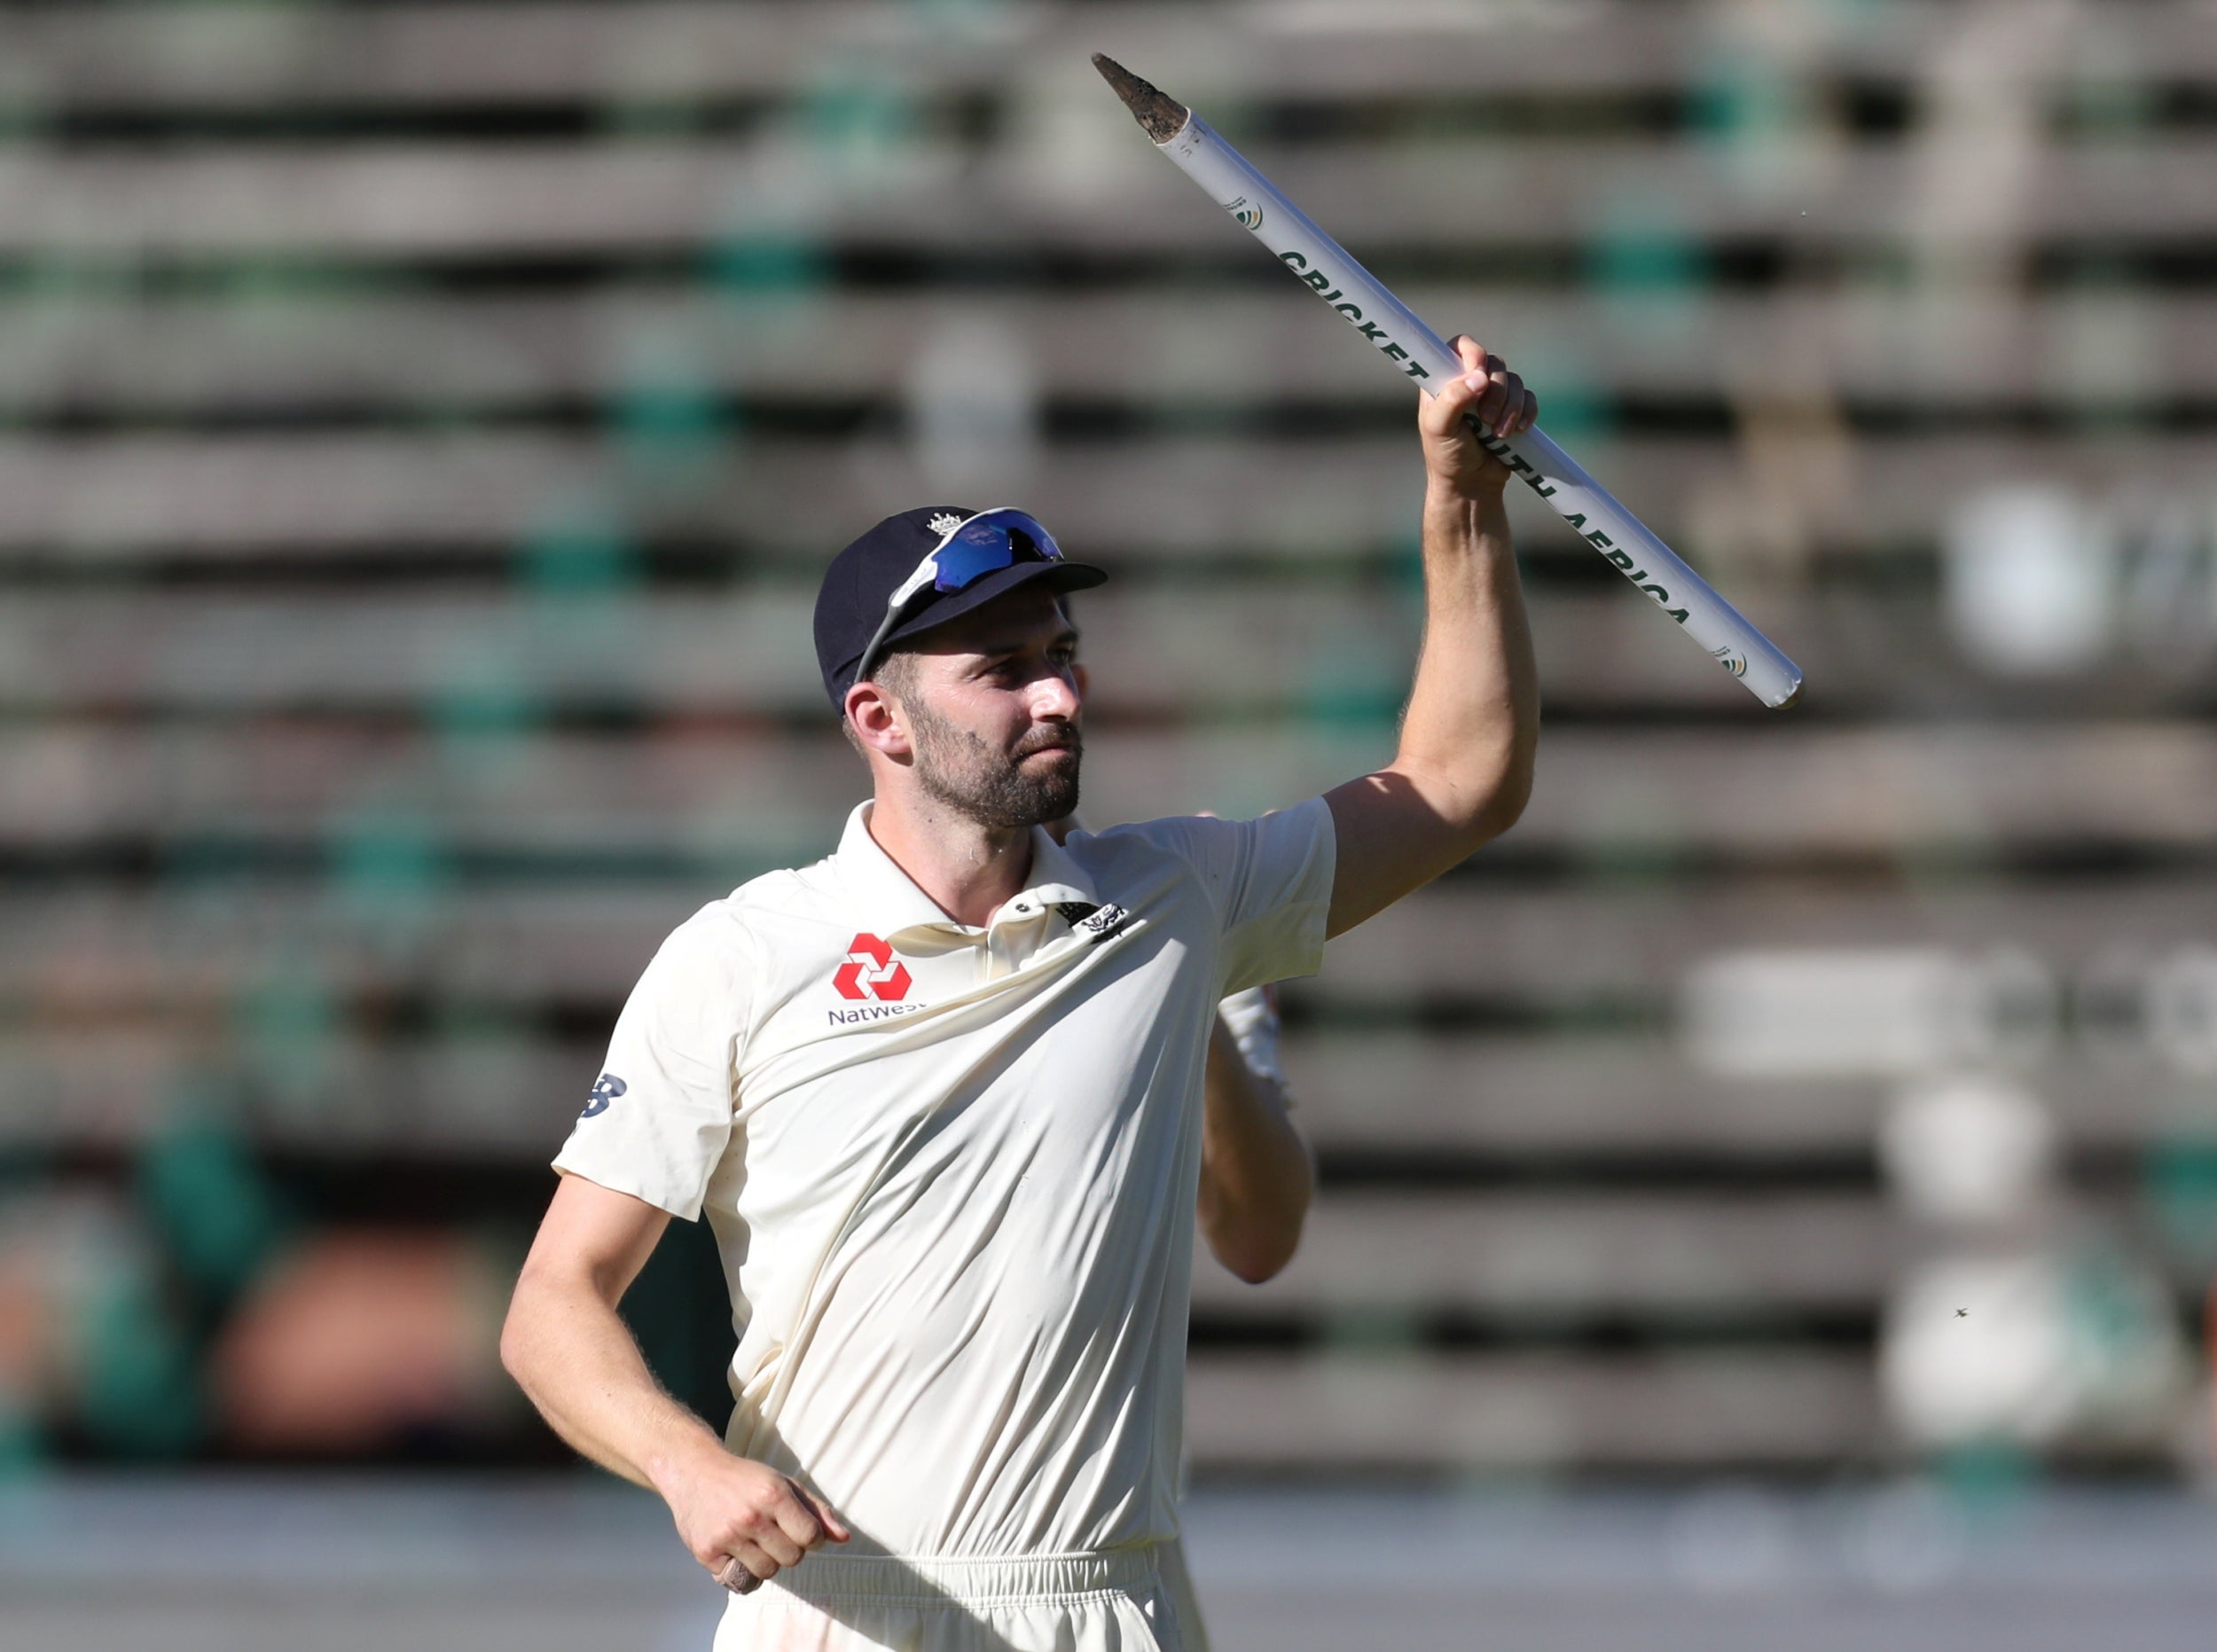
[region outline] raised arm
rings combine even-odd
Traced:
[[[1509,472],[1480,446],[1463,421],[1469,413],[1498,435],[1530,427],[1537,417],[1537,403],[1515,375],[1466,336],[1453,344],[1471,372],[1421,400],[1418,420],[1427,473],[1422,532],[1427,621],[1416,673],[1392,764],[1328,793],[1338,845],[1328,933],[1347,930],[1449,869],[1516,821],[1530,793],[1538,731],[1536,673],[1502,494]]]
[[[663,1496],[687,1549],[720,1583],[744,1593],[829,1538],[843,1543],[850,1534],[836,1515],[797,1483],[763,1465],[732,1454],[703,1420],[659,1388],[616,1308],[652,1252],[670,1218],[657,1207],[576,1176],[562,1178],[520,1276],[500,1341],[503,1363],[558,1435],[599,1464]]]

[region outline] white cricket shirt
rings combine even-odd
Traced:
[[[857,1531],[850,1552],[976,1557],[1077,1553],[1163,1540],[1173,1536],[1205,1053],[1218,1000],[1229,992],[1316,969],[1322,949],[1336,849],[1329,809],[1321,798],[1251,821],[1168,818],[1054,842],[1036,829],[1029,883],[980,930],[952,922],[875,844],[860,806],[829,859],[755,880],[682,924],[651,961],[618,1021],[603,1078],[554,1165],[685,1217],[706,1214],[719,1241],[739,1335],[729,1445],[819,1489]]]

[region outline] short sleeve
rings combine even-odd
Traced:
[[[1194,865],[1215,910],[1223,942],[1220,995],[1315,971],[1320,965],[1335,869],[1336,837],[1329,806],[1320,796],[1289,809],[1242,822],[1197,817],[1159,820],[1110,830],[1136,832]]]
[[[553,1167],[636,1197],[687,1220],[697,1219],[710,1180],[728,1145],[734,1111],[732,1079],[746,1016],[750,974],[742,929],[712,906],[672,932],[643,973],[617,1020],[604,1069]]]

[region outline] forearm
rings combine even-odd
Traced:
[[[552,1428],[579,1452],[621,1476],[670,1496],[672,1481],[706,1452],[725,1454],[721,1441],[703,1420],[661,1390],[619,1313],[586,1282],[537,1276],[528,1268],[515,1290],[500,1348],[506,1368]]]
[[[563,1440],[608,1470],[660,1492],[689,1552],[722,1585],[742,1593],[801,1559],[826,1539],[844,1543],[851,1534],[838,1516],[796,1480],[729,1452],[703,1421],[661,1390],[615,1308],[668,1226],[665,1210],[574,1174],[562,1177],[518,1281],[501,1337],[502,1363]]]
[[[1445,872],[1515,823],[1530,795],[1538,733],[1537,675],[1501,491],[1509,473],[1475,437],[1480,428],[1503,437],[1532,427],[1538,406],[1516,374],[1469,338],[1458,337],[1454,348],[1470,371],[1420,399],[1418,424],[1428,474],[1422,539],[1427,595],[1425,633],[1395,762],[1326,794],[1335,824],[1336,853],[1328,934],[1342,933]]]
[[[1433,808],[1456,840],[1442,844],[1448,864],[1515,822],[1530,794],[1539,728],[1537,672],[1506,509],[1499,487],[1464,493],[1435,478],[1426,492],[1422,538],[1427,599],[1425,633],[1393,769]]]
[[[1213,1254],[1229,1271],[1253,1284],[1280,1272],[1297,1247],[1313,1189],[1313,1165],[1307,1146],[1292,1123],[1281,1090],[1250,1071],[1229,1030],[1219,1020],[1215,1030],[1207,1062],[1199,1214],[1202,1231]]]

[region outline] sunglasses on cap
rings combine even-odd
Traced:
[[[913,599],[928,588],[943,594],[964,590],[980,578],[1028,559],[1049,562],[1063,560],[1063,553],[1047,530],[1028,513],[1008,507],[997,507],[973,515],[949,531],[889,598],[886,615],[864,650],[851,680],[859,682],[866,678],[888,638]]]

